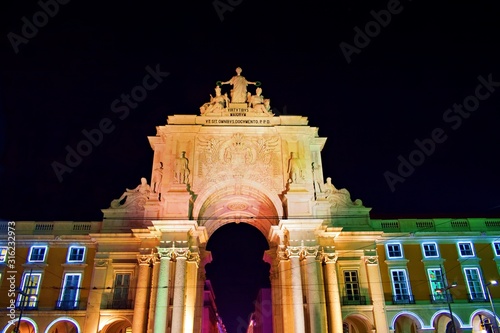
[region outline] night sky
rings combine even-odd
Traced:
[[[475,1],[468,3],[421,1],[369,1],[303,2],[231,0],[156,2],[121,1],[109,2],[66,0],[19,1],[7,0],[0,5],[1,44],[0,101],[0,218],[7,220],[102,220],[102,211],[127,188],[135,187],[143,176],[150,178],[153,153],[146,136],[155,136],[155,126],[166,124],[166,117],[175,114],[198,114],[200,105],[208,101],[216,82],[230,79],[239,65],[248,81],[262,81],[263,96],[270,99],[275,114],[306,115],[311,126],[319,127],[319,136],[328,138],[323,153],[323,170],[337,188],[347,188],[353,197],[372,209],[371,218],[436,217],[484,217],[500,215],[499,170],[500,52],[499,42],[500,22],[494,1]],[[207,271],[214,284],[220,312],[231,333],[239,332],[251,306],[245,300],[268,282],[259,275],[249,281],[228,277],[236,260],[220,256]],[[70,171],[57,176],[52,165],[65,162],[67,153],[85,139],[85,133],[99,127],[104,118],[113,126],[81,161],[75,161]],[[228,236],[239,235],[242,246],[261,248],[258,259],[266,245],[263,237],[241,225],[228,225],[215,234],[208,246],[229,248]],[[140,102],[127,104],[122,100],[152,71],[159,73],[158,82]],[[250,292],[238,292],[231,288],[239,286]]]

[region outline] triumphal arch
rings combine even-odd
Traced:
[[[358,200],[352,200],[347,190],[334,188],[330,178],[324,179],[321,153],[327,139],[318,135],[318,128],[309,126],[307,117],[297,115],[274,115],[270,99],[263,97],[263,86],[258,82],[247,81],[239,68],[229,81],[217,81],[210,99],[191,115],[170,115],[165,125],[157,126],[156,135],[148,138],[154,153],[150,178],[142,179],[137,188],[127,190],[104,210],[104,227],[100,234],[93,235],[99,244],[93,281],[96,290],[89,298],[89,305],[95,304],[98,310],[110,281],[110,266],[120,266],[117,253],[136,253],[138,264],[132,321],[132,332],[201,332],[202,287],[205,279],[205,265],[211,261],[211,253],[205,249],[208,240],[217,229],[228,223],[247,223],[258,229],[268,240],[269,248],[263,257],[270,265],[273,329],[275,333],[312,332],[342,332],[344,316],[342,312],[337,272],[339,252],[349,248],[350,240],[348,235],[339,241],[338,236],[346,226],[352,230],[366,227],[370,211]],[[385,332],[388,326],[385,318],[383,294],[374,246],[372,241],[365,246],[358,244],[347,256],[357,257],[367,279],[374,284],[370,291],[372,305],[363,315],[369,331]],[[87,315],[88,331],[101,331],[106,314],[89,308]]]

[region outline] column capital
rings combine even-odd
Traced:
[[[289,253],[287,247],[283,245],[281,245],[278,250],[276,254],[278,261],[284,261],[289,260]]]
[[[171,259],[173,256],[173,252],[174,252],[172,248],[163,248],[159,247],[157,248],[158,252],[158,256],[161,260],[163,258],[167,258]]]
[[[200,260],[200,256],[199,252],[196,252],[188,251],[187,257],[187,261],[191,262],[195,262],[197,266],[199,266]]]
[[[320,257],[318,255],[320,254],[319,247],[320,246],[302,246],[301,256],[301,260],[302,259],[313,257],[316,259],[320,259]]]
[[[374,255],[376,256],[364,256],[364,260],[365,264],[370,265],[378,265],[378,256]]]
[[[154,260],[154,254],[140,254],[136,256],[138,257],[137,258],[139,265],[150,265]]]
[[[190,252],[188,248],[172,248],[172,258],[173,260],[177,260],[179,258],[183,258],[187,259],[189,255]]]
[[[338,254],[334,252],[326,252],[322,251],[321,254],[322,259],[324,263],[329,264],[334,264],[337,262],[338,258]]]

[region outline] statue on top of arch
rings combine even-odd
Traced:
[[[225,112],[231,113],[236,112],[248,112],[258,116],[271,116],[275,115],[271,112],[270,99],[265,99],[262,93],[261,83],[258,81],[248,81],[245,77],[241,75],[242,70],[240,66],[236,70],[236,75],[227,81],[217,81],[215,89],[215,96],[210,95],[210,102],[204,103],[200,108],[201,115],[215,114],[224,115]],[[231,84],[230,99],[227,92],[222,95],[221,86]],[[256,85],[256,90],[254,95],[246,89],[248,85]]]
[[[332,203],[333,207],[363,207],[363,202],[359,199],[352,201],[351,196],[348,190],[344,188],[338,189],[333,185],[331,181],[331,177],[326,177],[326,183],[320,186],[320,192],[318,198],[325,199]]]

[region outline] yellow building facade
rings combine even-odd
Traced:
[[[326,141],[304,116],[275,116],[260,91],[248,92],[240,70],[233,82],[232,96],[222,95],[220,84],[216,88],[216,96],[202,106],[199,114],[169,116],[165,125],[158,126],[156,135],[148,138],[154,152],[150,178],[142,178],[135,189],[127,189],[104,210],[102,222],[60,221],[16,221],[0,223],[2,234],[0,241],[0,306],[6,313],[0,320],[0,332],[11,333],[19,326],[20,332],[61,333],[222,332],[222,325],[215,324],[216,312],[207,311],[205,266],[213,257],[206,247],[208,240],[221,227],[229,223],[247,223],[259,230],[269,243],[262,259],[270,265],[272,331],[276,333],[453,332],[478,332],[490,329],[488,321],[494,323],[495,301],[500,295],[489,281],[498,279],[500,219],[427,219],[375,220],[360,200],[352,200],[347,189],[338,189],[323,174],[321,153]],[[239,99],[248,95],[246,103]],[[212,319],[213,325],[203,324]]]

